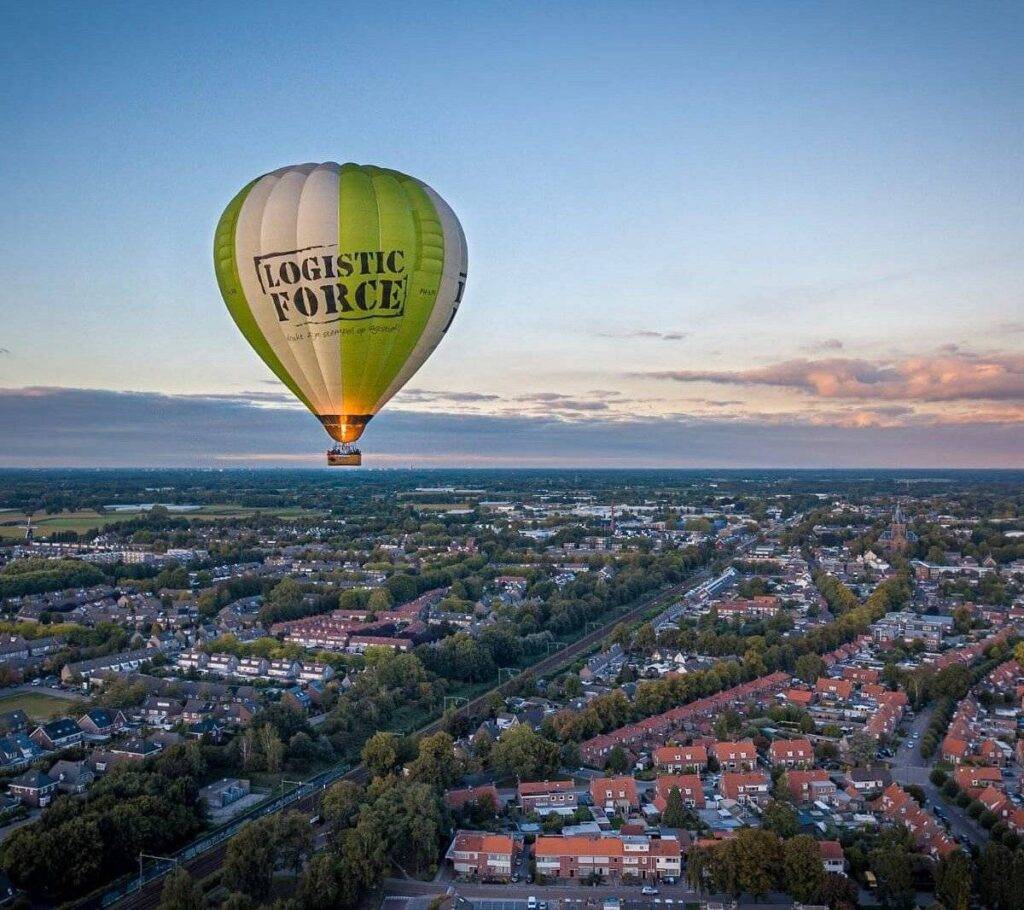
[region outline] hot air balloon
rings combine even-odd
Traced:
[[[261,176],[244,187],[227,206],[216,229],[214,251],[217,280],[227,308],[243,336],[273,372],[318,419],[337,444],[328,454],[328,464],[360,465],[361,453],[353,447],[372,417],[409,381],[447,332],[461,303],[467,272],[467,246],[461,226],[453,211],[435,191],[414,177],[376,166],[332,163],[292,165]]]

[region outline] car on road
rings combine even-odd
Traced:
[[[648,896],[655,895],[659,894],[659,890],[655,887],[651,885],[644,885],[641,890],[641,894]]]

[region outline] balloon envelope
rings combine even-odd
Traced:
[[[373,166],[326,163],[295,165],[266,174],[244,187],[226,208],[217,227],[214,247],[215,267],[221,293],[238,328],[271,370],[321,421],[334,439],[347,443],[358,439],[368,421],[416,372],[447,332],[461,301],[467,270],[467,248],[461,225],[449,206],[427,184],[405,174]]]

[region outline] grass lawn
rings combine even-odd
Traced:
[[[55,697],[44,693],[34,692],[20,692],[0,698],[0,713],[22,709],[33,721],[38,722],[46,721],[55,716],[64,716],[74,712],[79,706],[77,701]]]
[[[95,529],[101,529],[112,523],[128,520],[144,514],[140,511],[107,513],[102,515],[92,510],[82,510],[54,515],[37,514],[33,519],[36,536],[45,537],[56,531],[75,531],[80,533]],[[183,518],[204,520],[235,519],[250,516],[258,512],[284,519],[289,519],[325,514],[293,506],[259,509],[229,504],[205,506],[196,511],[180,513]],[[27,517],[20,513],[12,511],[0,514],[0,538],[23,539],[25,534],[24,525]]]

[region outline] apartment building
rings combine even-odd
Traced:
[[[642,835],[611,836],[589,835],[585,836],[539,836],[534,845],[537,873],[551,878],[566,879],[583,879],[597,877],[614,881],[626,876],[645,881],[658,881],[667,876],[677,878],[681,874],[682,856],[679,841],[673,838]]]

